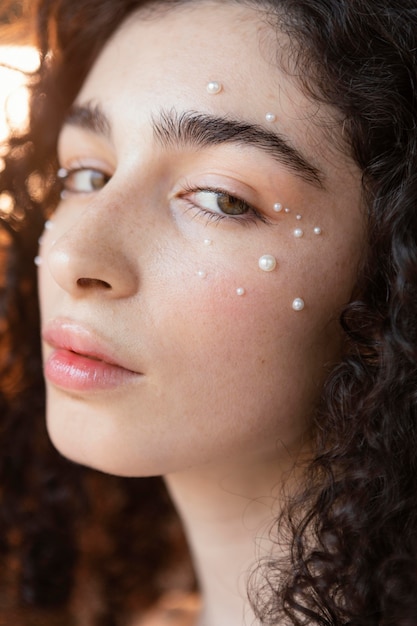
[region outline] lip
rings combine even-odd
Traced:
[[[115,356],[115,349],[107,342],[99,337],[87,327],[77,322],[57,318],[47,325],[43,331],[42,338],[52,349],[45,363],[44,372],[46,379],[53,384],[64,389],[76,391],[88,391],[112,389],[131,383],[143,374],[131,369]]]

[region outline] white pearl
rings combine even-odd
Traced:
[[[39,267],[40,266],[42,265],[43,261],[41,257],[40,256],[36,256],[34,259],[34,264]]]
[[[290,207],[289,209],[288,207],[284,209],[285,213],[290,213]]]
[[[63,178],[67,177],[68,173],[68,170],[65,168],[60,168],[57,172],[57,177],[62,179]]]
[[[276,267],[277,263],[275,257],[271,256],[273,255],[266,254],[261,257],[260,258],[258,262],[259,268],[265,272],[269,272],[273,271]]]
[[[300,311],[304,309],[305,305],[305,304],[302,298],[295,298],[292,304],[292,307],[294,311]]]
[[[297,214],[296,217],[297,220],[301,220],[302,218],[303,217],[299,214]]]
[[[212,240],[210,239],[205,239],[204,241],[204,245],[206,246],[210,246],[212,244]]]
[[[244,288],[237,288],[236,292],[238,296],[242,296],[246,293]]]
[[[303,237],[304,233],[302,229],[300,228],[296,228],[293,232],[293,233],[296,238],[300,238]]]
[[[197,275],[201,278],[206,278],[207,274],[204,270],[199,270],[197,273]]]
[[[275,114],[270,112],[268,112],[265,116],[266,121],[271,122],[275,122],[277,118]]]
[[[273,207],[273,210],[276,212],[281,212],[282,210],[282,204],[280,203],[275,203]]]
[[[206,89],[209,94],[214,95],[219,94],[222,90],[222,84],[216,81],[210,81],[207,85]]]
[[[322,231],[320,227],[315,227],[314,230],[314,234],[319,235],[323,232]]]
[[[47,230],[52,230],[53,226],[54,226],[52,221],[51,220],[47,220],[44,225],[44,229]]]
[[[67,199],[69,196],[68,191],[66,190],[62,190],[60,193],[60,199],[63,200]]]

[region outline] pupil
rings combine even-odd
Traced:
[[[231,215],[237,215],[245,213],[247,210],[245,206],[241,200],[232,197],[228,195],[223,194],[219,194],[218,199],[218,204],[221,210],[225,213]]]
[[[92,172],[91,175],[91,185],[93,189],[98,190],[96,189],[101,189],[104,183],[104,179],[103,174],[102,174],[98,172]]]

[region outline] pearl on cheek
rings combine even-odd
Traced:
[[[303,237],[304,233],[302,229],[301,228],[297,228],[293,231],[294,237],[299,238]]]
[[[238,288],[237,288],[236,292],[238,296],[242,296],[245,295],[246,292],[244,288],[240,287]]]
[[[323,230],[319,227],[315,227],[313,232],[314,232],[315,235],[321,235],[322,231]]]
[[[295,298],[292,304],[292,306],[293,310],[297,312],[303,310],[305,306],[305,303],[303,299],[298,297],[296,298]]]
[[[203,270],[199,270],[198,272],[197,270],[197,275],[201,278],[205,278],[207,277],[207,273]]]
[[[260,257],[258,263],[259,268],[263,271],[267,272],[271,272],[272,271],[276,268],[277,262],[274,256],[267,254]]]
[[[282,211],[282,207],[283,208],[281,203],[275,203],[273,206],[273,210],[278,213]]]

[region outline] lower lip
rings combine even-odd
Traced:
[[[63,349],[55,349],[49,357],[45,365],[45,376],[49,382],[59,387],[70,390],[79,391],[87,391],[111,389],[121,386],[133,381],[139,374],[115,365],[100,361]]]

